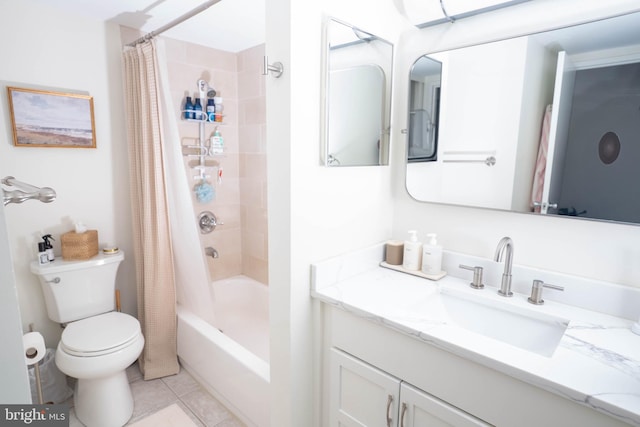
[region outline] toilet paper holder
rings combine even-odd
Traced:
[[[43,404],[43,399],[41,379],[40,377],[39,362],[43,359],[46,354],[46,346],[44,342],[44,339],[40,333],[34,331],[33,324],[29,324],[29,329],[31,331],[23,336],[23,341],[25,360],[27,366],[34,365],[34,370],[36,382],[36,387],[39,404]]]

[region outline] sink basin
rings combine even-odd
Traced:
[[[503,302],[489,299],[474,297],[475,295],[457,294],[444,290],[429,298],[427,312],[439,312],[447,323],[477,334],[547,357],[551,357],[558,345],[568,325],[568,320],[533,311]]]

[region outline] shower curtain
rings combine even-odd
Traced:
[[[163,40],[151,40],[124,51],[126,101],[127,107],[132,203],[134,223],[134,245],[138,283],[138,312],[146,342],[139,364],[146,380],[177,373],[179,369],[176,351],[176,301],[210,323],[215,324],[213,307],[214,297],[198,235],[192,204],[188,190],[189,185],[183,169],[180,139],[175,118],[179,108],[174,108],[171,99]]]
[[[130,184],[132,206],[134,251],[136,267],[138,314],[146,344],[139,359],[139,364],[145,380],[161,377],[178,373],[176,316],[175,301],[176,297],[171,240],[162,151],[163,140],[158,85],[156,50],[154,41],[147,41],[124,51],[125,93],[129,150]]]

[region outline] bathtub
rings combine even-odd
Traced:
[[[269,426],[269,386],[270,382],[269,365],[268,294],[267,286],[244,276],[239,276],[212,283],[216,297],[215,308],[217,325],[213,326],[182,306],[178,304],[178,354],[181,365],[202,385],[242,421],[249,426]]]

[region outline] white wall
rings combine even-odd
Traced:
[[[100,243],[115,243],[126,252],[126,261],[119,267],[118,282],[124,311],[136,314],[135,276],[132,250],[127,150],[122,98],[119,30],[117,26],[68,15],[29,0],[18,2],[0,0],[0,86],[0,176],[11,175],[22,181],[38,186],[49,186],[57,192],[57,200],[49,204],[32,201],[6,207],[6,217],[24,331],[31,322],[45,337],[48,347],[55,347],[59,339],[60,327],[48,319],[39,282],[29,270],[29,264],[36,256],[36,242],[43,233],[52,233],[57,240],[54,244],[55,253],[60,256],[59,235],[71,229],[70,218],[81,220],[91,228],[98,230]],[[87,93],[94,97],[97,149],[14,147],[5,85]]]
[[[317,363],[318,349],[314,348],[313,307],[310,297],[310,263],[383,240],[391,234],[392,216],[391,171],[389,167],[326,168],[319,166],[321,94],[321,76],[322,22],[325,15],[331,15],[394,42],[398,34],[397,15],[391,1],[371,7],[369,2],[362,0],[346,2],[330,1],[267,0],[267,54],[271,61],[281,61],[284,65],[284,75],[279,79],[267,76],[269,223],[269,233],[271,340],[272,426],[319,426],[314,374],[319,372]]]
[[[448,249],[491,258],[500,237],[509,235],[515,242],[514,262],[567,273],[607,280],[631,286],[638,286],[640,282],[640,227],[636,226],[553,217],[547,217],[416,202],[408,196],[404,186],[404,137],[395,126],[392,137],[392,164],[394,184],[394,237],[404,238],[407,229],[419,229],[422,234],[433,231],[438,233],[439,241]],[[406,44],[398,57],[396,88],[396,121],[405,120],[406,91],[401,90],[409,85],[404,77],[413,62],[420,54],[515,35],[534,30],[540,30],[638,9],[638,1],[624,0],[610,2],[571,0],[560,2],[549,0],[537,0],[499,11],[424,30],[420,36],[411,35],[412,44]]]

